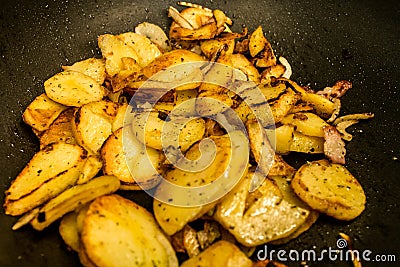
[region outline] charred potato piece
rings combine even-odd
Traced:
[[[28,106],[24,112],[22,116],[25,123],[32,127],[32,128],[38,132],[41,132],[48,129],[53,122],[67,107],[52,100],[45,94],[41,94],[32,101]]]
[[[61,104],[66,106],[70,106],[79,107],[90,102],[102,100],[101,99],[107,95],[108,91],[103,87],[94,79],[80,72],[70,70],[66,70],[57,74],[45,81],[44,85],[47,96],[54,101]]]
[[[151,213],[142,207],[131,201],[116,195],[101,196],[91,203],[84,219],[81,238],[84,249],[89,259],[97,266],[159,266],[178,267],[178,262],[174,251],[168,240],[158,226]]]
[[[251,57],[254,57],[263,50],[267,42],[266,38],[264,36],[263,31],[261,26],[260,26],[250,35],[249,42],[249,50]]]
[[[352,220],[361,214],[365,207],[366,197],[363,188],[352,174],[343,166],[339,164],[330,163],[326,160],[320,160],[318,161],[310,162],[303,165],[296,173],[291,183],[294,192],[306,203],[312,208],[340,220]]]

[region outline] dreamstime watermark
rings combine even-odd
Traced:
[[[249,165],[249,140],[247,131],[242,119],[231,104],[238,98],[246,104],[253,118],[257,121],[260,128],[269,128],[268,134],[261,130],[264,139],[261,145],[260,152],[263,165],[263,171],[268,171],[274,162],[275,124],[271,109],[263,94],[254,82],[248,80],[242,72],[229,66],[213,62],[205,62],[201,61],[177,64],[157,73],[143,83],[133,96],[129,104],[131,108],[127,110],[124,120],[123,145],[126,149],[130,143],[129,138],[124,138],[132,132],[142,145],[141,151],[147,154],[146,141],[149,137],[150,131],[160,133],[159,140],[165,157],[174,167],[190,173],[199,172],[210,166],[215,158],[217,148],[211,138],[204,138],[198,142],[201,156],[195,160],[187,159],[181,149],[179,141],[181,132],[189,122],[201,118],[207,118],[215,121],[225,130],[230,141],[229,161],[224,171],[210,183],[196,187],[182,186],[172,182],[165,178],[154,169],[154,175],[158,175],[161,181],[156,190],[143,188],[142,189],[159,201],[172,205],[190,207],[208,204],[222,197],[232,190],[246,172]],[[158,112],[155,107],[160,99],[172,90],[178,90],[195,88],[201,85],[208,86],[207,93],[215,90],[215,95],[199,95],[195,98],[189,99],[179,104],[163,116],[163,126],[157,125],[157,116],[153,113]],[[253,178],[250,191],[258,187],[264,181]],[[134,178],[138,167],[128,165],[131,174]],[[147,169],[153,166],[149,157],[145,163]],[[153,141],[154,136],[150,136]],[[140,185],[140,181],[135,181]]]
[[[308,249],[300,251],[295,249],[288,250],[280,249],[269,249],[268,245],[266,245],[256,253],[257,260],[267,260],[265,259],[275,260],[283,262],[323,262],[352,261],[357,260],[363,262],[396,262],[396,254],[376,254],[372,251],[367,249],[361,251],[354,249],[348,247],[348,243],[344,238],[339,238],[336,243],[336,248],[329,247],[318,251],[315,249]]]

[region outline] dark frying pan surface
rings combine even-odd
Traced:
[[[355,246],[360,251],[368,249],[374,254],[394,254],[400,262],[399,230],[400,220],[398,203],[400,188],[400,146],[397,138],[399,126],[400,46],[400,1],[272,1],[253,0],[249,1],[197,1],[207,6],[224,10],[235,22],[234,29],[238,31],[244,23],[252,31],[256,26],[262,25],[277,54],[285,56],[292,65],[294,79],[315,89],[319,89],[332,84],[339,79],[349,79],[355,86],[343,99],[343,114],[370,111],[375,113],[375,119],[358,125],[350,130],[356,135],[348,146],[347,166],[365,188],[368,203],[365,212],[353,222],[341,222],[322,216],[310,230],[292,242],[274,249],[314,249],[318,251],[330,247],[335,248],[339,232],[345,232],[355,239]],[[174,1],[70,1],[2,1],[0,15],[0,85],[2,128],[0,132],[1,187],[0,202],[4,199],[4,191],[38,148],[38,144],[30,129],[21,122],[22,111],[37,95],[43,92],[43,81],[60,71],[60,67],[88,57],[99,56],[96,40],[97,36],[104,33],[118,33],[131,30],[138,23],[148,21],[159,24],[166,29],[170,22],[166,10]],[[79,266],[79,258],[66,249],[58,235],[57,223],[42,232],[36,232],[28,227],[12,233],[11,226],[17,219],[6,216],[1,209],[0,230],[0,266]],[[150,208],[150,200],[143,194],[124,193],[124,195]],[[352,266],[348,263],[336,261],[310,264],[310,266]],[[299,165],[304,158],[292,156],[290,162]],[[390,264],[371,262],[363,266],[389,266]],[[297,262],[288,264],[293,267],[301,264]]]

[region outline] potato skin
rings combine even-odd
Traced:
[[[352,220],[361,214],[365,207],[366,198],[362,187],[353,175],[342,165],[331,163],[324,159],[304,164],[296,173],[291,183],[291,186],[296,194],[306,203],[312,208],[340,220]]]

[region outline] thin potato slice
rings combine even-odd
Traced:
[[[231,267],[235,266],[240,267],[249,267],[253,266],[253,262],[236,246],[233,243],[222,240],[215,243],[202,252],[198,255],[182,263],[181,267],[209,267],[213,266],[224,267]]]
[[[232,54],[230,58],[232,62],[233,67],[245,73],[249,80],[254,81],[252,82],[259,83],[260,81],[260,75],[258,71],[248,59],[242,54]]]
[[[135,51],[138,57],[138,62],[141,67],[143,67],[147,65],[151,62],[156,58],[162,54],[156,45],[151,42],[147,37],[136,33],[131,32],[127,32],[119,35],[117,37],[124,41],[125,44],[131,46]]]
[[[87,150],[94,154],[98,154],[100,149],[104,142],[112,133],[112,129],[113,121],[117,113],[119,105],[115,103],[107,101],[98,101],[89,103],[83,106],[76,112],[74,121],[72,125],[77,142]]]
[[[86,160],[82,168],[82,171],[80,176],[78,180],[77,179],[77,184],[81,184],[85,183],[96,176],[99,172],[101,169],[103,165],[101,160],[99,156],[93,155],[89,155]]]
[[[303,165],[296,173],[291,183],[294,192],[306,203],[312,208],[340,220],[352,220],[361,214],[365,207],[366,197],[362,187],[353,175],[342,165],[330,163],[326,160],[321,160],[310,162]]]
[[[112,176],[100,176],[84,184],[74,186],[66,190],[45,204],[40,210],[36,218],[30,222],[34,229],[41,231],[55,221],[64,215],[93,200],[100,196],[112,193],[119,189],[120,183],[116,177]]]
[[[67,246],[74,251],[78,252],[80,248],[80,242],[79,233],[77,227],[77,213],[75,212],[71,212],[62,217],[59,227],[59,231],[60,235]]]
[[[141,144],[133,134],[129,128],[126,129],[120,128],[107,139],[101,150],[101,157],[103,160],[103,172],[108,175],[114,175],[122,182],[122,189],[149,189],[157,185],[160,181],[159,172],[161,172],[161,165],[162,153],[152,148],[146,148],[145,152],[142,144]],[[146,164],[147,156],[150,160],[152,164]]]
[[[178,142],[181,150],[185,151],[196,142],[203,138],[205,131],[205,121],[201,118],[193,118],[182,125],[181,121],[186,120],[185,116],[176,117],[178,116],[171,117],[171,119],[167,123],[162,117],[163,113],[156,111],[151,111],[149,114],[145,113],[137,113],[134,118],[134,122],[132,124],[132,130],[134,135],[137,136],[140,141],[145,143],[148,147],[160,150],[170,145],[172,144],[167,141],[168,139],[177,137],[172,134],[179,133]],[[163,129],[166,123],[170,125],[174,131],[168,133]],[[175,130],[180,129],[179,132]]]
[[[177,168],[170,171],[166,174],[166,179],[171,182],[178,185],[188,187],[195,187],[205,185],[214,182],[219,176],[223,174],[227,167],[231,158],[231,153],[229,137],[225,136],[211,136],[210,139],[216,144],[217,150],[214,158],[211,164],[204,170],[196,172],[190,172]],[[216,202],[211,202],[210,204],[196,207],[182,207],[170,205],[154,199],[153,204],[154,213],[158,223],[161,227],[168,235],[172,235],[180,230],[188,223],[200,217],[215,206]],[[189,160],[195,160],[202,156],[199,147],[199,143],[197,143],[186,152],[185,157]],[[162,193],[162,183],[156,194]]]
[[[329,124],[327,123],[317,115],[313,113],[305,112],[303,113],[288,114],[281,122],[284,124],[290,125],[294,126],[297,131],[305,135],[312,136],[320,137],[324,137],[324,132],[323,128]]]
[[[72,126],[72,122],[74,118],[75,108],[70,108],[63,111],[51,125],[48,129],[43,132],[39,137],[40,143],[40,148],[42,149],[48,145],[52,143],[60,142],[64,142],[70,144],[76,144],[76,142],[73,131]]]
[[[90,102],[95,101],[99,101],[108,94],[107,90],[103,87],[94,79],[80,72],[70,70],[66,70],[57,74],[45,81],[44,85],[47,96],[54,101],[63,105],[68,106],[72,106],[79,107]]]
[[[304,135],[296,131],[293,132],[293,137],[292,141],[290,145],[290,151],[297,152],[312,154],[324,153],[324,142],[325,142],[324,138],[320,137],[310,136]]]
[[[98,45],[102,53],[103,58],[105,58],[106,62],[106,70],[107,74],[110,78],[112,77],[121,71],[125,69],[125,67],[122,61],[122,58],[132,58],[136,63],[139,59],[139,58],[134,48],[125,44],[124,41],[116,36],[109,34],[103,34],[98,37]]]
[[[59,116],[62,111],[68,108],[67,107],[56,102],[51,99],[45,94],[42,94],[37,97],[30,103],[26,109],[23,114],[23,119],[25,123],[32,127],[35,131],[41,132],[48,129],[55,119]]]
[[[6,200],[4,206],[7,214],[15,216],[23,214],[41,205],[51,199],[57,196],[65,190],[73,186],[76,182],[81,173],[82,166],[85,161],[83,160],[76,165],[60,173],[48,180],[42,185],[33,191],[29,194],[24,196],[17,200]],[[59,159],[52,159],[47,161],[49,162],[54,161]]]
[[[300,96],[295,92],[291,89],[289,88],[281,95],[280,95],[278,99],[270,103],[271,109],[274,119],[275,123],[277,123],[281,122],[284,118],[295,105],[300,98]]]
[[[263,50],[267,42],[266,38],[264,36],[263,31],[261,26],[260,26],[250,35],[249,42],[249,50],[251,57],[255,57],[257,54]]]
[[[30,161],[13,182],[10,187],[6,192],[6,202],[9,200],[17,200],[31,193],[58,175],[63,173],[85,159],[86,157],[86,152],[80,146],[63,143],[56,143],[46,147],[35,154]]]
[[[203,57],[193,52],[186,50],[182,49],[178,49],[170,52],[165,53],[157,58],[152,62],[145,67],[144,67],[142,71],[144,75],[148,78],[150,78],[157,73],[171,66],[182,63],[201,61],[205,61]]]
[[[168,240],[158,226],[154,218],[147,210],[133,202],[116,195],[101,196],[92,202],[85,216],[81,239],[83,246],[88,257],[96,266],[118,266],[122,267],[127,266],[163,266],[174,267],[179,265],[174,251]]]
[[[63,70],[70,70],[80,72],[92,78],[99,84],[103,84],[106,77],[105,66],[105,61],[102,59],[93,58],[89,58],[84,60],[76,62],[73,65],[69,66],[63,66]]]
[[[309,210],[295,205],[285,199],[276,184],[269,179],[265,179],[262,185],[255,191],[249,194],[252,179],[261,179],[265,177],[263,174],[256,172],[249,172],[245,178],[218,204],[214,217],[221,224],[242,244],[250,247],[262,244],[278,239],[286,237],[293,233],[305,221],[309,214]]]

